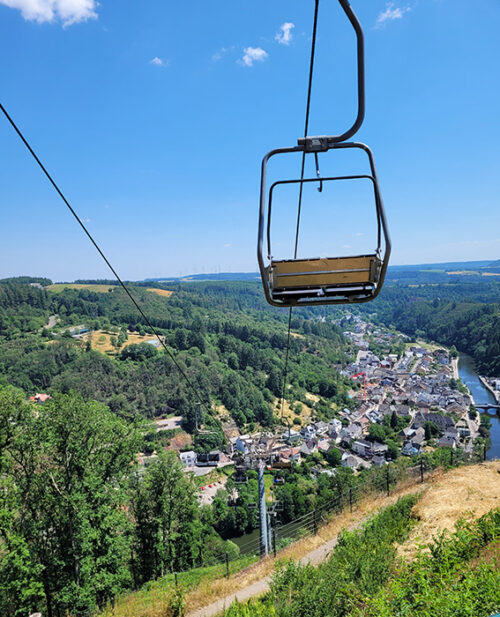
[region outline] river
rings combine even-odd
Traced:
[[[471,357],[465,354],[460,354],[459,358],[458,367],[459,376],[469,389],[476,403],[481,404],[496,403],[495,399],[491,392],[481,383],[475,370],[473,361]],[[492,424],[490,433],[491,441],[491,446],[487,453],[488,460],[500,458],[500,419],[498,414],[488,413]]]

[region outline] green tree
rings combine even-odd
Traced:
[[[199,545],[201,524],[194,486],[182,470],[179,460],[173,451],[159,453],[157,460],[147,467],[142,479],[136,478],[132,504],[132,511],[136,523],[134,535],[134,572],[136,581],[143,582],[163,575],[168,572],[178,571],[194,565],[200,549]]]
[[[21,405],[18,394],[4,391],[0,400],[0,417],[5,418],[14,411],[18,414],[18,421],[8,434],[2,455],[4,491],[0,491],[4,509],[11,513],[9,537],[4,534],[7,555],[0,551],[0,568],[6,572],[23,571],[34,598],[43,587],[44,612],[50,617],[102,606],[131,582],[128,564],[130,549],[130,521],[125,511],[127,478],[132,460],[140,442],[139,430],[115,417],[103,404],[84,401],[76,395],[57,395],[43,406]],[[4,590],[0,587],[4,598],[15,591],[11,588]],[[17,556],[14,561],[12,547],[16,547]]]

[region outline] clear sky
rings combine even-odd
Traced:
[[[270,148],[294,145],[303,131],[313,0],[194,0],[190,2],[103,0],[0,0],[0,98],[122,276],[129,279],[221,271],[255,271],[260,160]],[[367,115],[358,137],[374,150],[393,241],[393,264],[500,258],[500,83],[498,63],[500,56],[500,2],[496,0],[351,0],[366,32]],[[31,274],[62,280],[108,276],[108,271],[3,117],[0,121],[0,276]],[[354,37],[335,1],[320,0],[320,20],[309,134],[337,133],[354,119]],[[326,219],[309,212],[301,238],[307,247],[332,256],[356,250],[370,223],[358,198],[342,193]],[[361,160],[345,157],[332,170],[364,171]],[[283,216],[293,229],[294,205]]]

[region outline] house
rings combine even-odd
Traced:
[[[194,467],[196,464],[196,460],[197,456],[195,452],[193,451],[188,451],[186,452],[180,452],[179,456],[182,463],[185,467]]]
[[[342,429],[341,434],[341,443],[349,447],[352,441],[360,438],[362,434],[362,429],[361,425],[356,422],[352,422],[349,426]]]
[[[406,456],[415,456],[419,454],[419,449],[413,446],[412,442],[408,440],[403,446],[401,453]]]
[[[372,461],[371,461],[374,466],[379,467],[387,463],[386,457],[380,454],[378,454],[373,456]]]
[[[300,462],[301,455],[300,454],[300,449],[297,447],[291,447],[293,448],[284,449],[280,451],[280,461],[291,461]]]
[[[314,452],[317,451],[317,445],[315,440],[311,439],[310,439],[303,443],[300,447],[300,452],[301,456],[307,457],[308,456]]]
[[[327,423],[323,421],[319,421],[315,423],[314,422],[314,427],[316,430],[316,434],[319,435],[324,435],[328,433],[328,431],[329,427]]]
[[[380,423],[382,420],[382,416],[379,411],[375,410],[371,410],[367,415],[370,420],[374,423]]]
[[[419,450],[423,447],[425,440],[425,429],[421,427],[417,429],[416,428],[415,432],[410,439],[411,444],[416,448]]]
[[[33,396],[29,397],[30,402],[44,403],[48,400],[52,398],[50,395],[42,393],[38,393]]]
[[[311,439],[315,437],[316,435],[316,429],[314,425],[312,423],[301,429],[300,433],[304,439]]]
[[[381,455],[385,457],[385,453],[386,454],[388,450],[388,446],[375,441],[376,442],[371,442],[371,452],[375,455],[379,456]]]
[[[438,446],[441,447],[447,447],[455,449],[457,444],[457,438],[453,435],[446,433],[439,439]]]
[[[284,433],[283,437],[285,442],[289,444],[295,443],[300,439],[302,438],[301,433],[298,432],[293,429],[289,429]]]
[[[335,433],[335,436],[339,436],[342,430],[342,423],[339,419],[335,418],[328,423],[329,431],[330,436],[332,436],[332,433]]]
[[[360,467],[367,467],[371,465],[365,461],[361,458],[349,453],[344,452],[341,462],[341,466],[350,468],[354,470],[358,469]]]
[[[318,450],[321,450],[321,452],[326,452],[330,449],[331,445],[329,440],[327,439],[323,439],[319,441],[317,445]]]
[[[237,437],[234,443],[234,448],[243,454],[248,454],[254,451],[254,443],[252,438],[247,434],[241,435]]]
[[[453,401],[447,405],[446,410],[447,413],[456,413],[461,414],[464,410],[463,406],[456,401]]]
[[[216,467],[220,463],[227,462],[227,458],[220,450],[214,450],[207,453],[201,453],[197,455],[196,465],[200,467]]]
[[[356,440],[352,443],[351,448],[355,453],[361,456],[366,457],[370,456],[372,453],[372,443],[365,440]]]

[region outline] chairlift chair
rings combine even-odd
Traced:
[[[234,478],[234,483],[237,484],[245,484],[248,482],[247,473],[247,468],[244,466],[236,466],[235,469]]]
[[[317,305],[367,302],[375,298],[382,288],[389,260],[391,244],[372,151],[363,143],[345,141],[356,133],[363,122],[365,107],[364,78],[364,38],[361,26],[347,0],[338,0],[357,34],[358,111],[356,119],[351,128],[339,135],[310,137],[306,136],[298,140],[297,146],[271,150],[262,161],[258,242],[258,261],[266,299],[273,306]],[[271,243],[271,216],[274,191],[279,185],[296,184],[302,189],[309,182],[321,182],[318,190],[322,191],[323,183],[355,180],[366,179],[372,183],[377,225],[377,246],[372,253],[360,255],[297,259],[297,240],[294,258],[279,260],[273,258]],[[318,154],[327,152],[332,149],[347,149],[361,149],[368,157],[370,173],[361,175],[322,177],[319,171]],[[280,180],[272,184],[268,191],[266,181],[268,163],[273,156],[302,152],[303,157],[314,155],[317,173],[315,178],[304,178]],[[264,249],[264,235],[267,239],[267,253]]]

